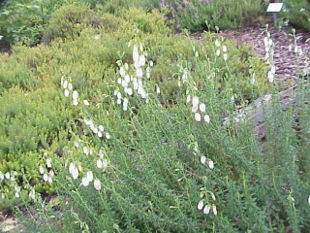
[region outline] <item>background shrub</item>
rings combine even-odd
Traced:
[[[310,1],[306,0],[295,1],[289,0],[284,1],[284,2],[286,10],[283,14],[285,18],[289,20],[289,21],[294,27],[301,28],[305,29],[309,31],[310,29]]]
[[[64,39],[67,38],[73,38],[76,36],[78,36],[81,31],[88,26],[98,27],[101,24],[100,19],[97,13],[86,6],[82,6],[77,4],[68,4],[55,11],[53,15],[49,21],[49,25],[44,32],[43,37],[43,42],[49,42],[55,38],[59,37]]]
[[[87,8],[86,6],[91,6],[93,10],[97,7],[103,12],[108,12],[119,15],[131,7],[142,7],[146,9],[151,10],[156,7],[159,8],[159,2],[156,0],[132,1],[124,0],[113,1],[95,0],[49,0],[45,1],[35,0],[15,0],[11,1],[6,1],[0,5],[0,35],[5,36],[2,40],[10,44],[19,43],[30,46],[38,44],[44,35],[43,41],[48,42],[55,37],[66,34],[68,36],[79,32],[83,26],[91,24],[99,26],[97,15],[94,11]],[[62,11],[58,11],[57,16],[58,21],[52,20],[48,23],[50,16],[63,5],[68,5]],[[47,30],[47,33],[42,33]]]
[[[18,1],[15,0],[11,1],[6,1],[1,5],[0,12],[0,34],[4,36],[3,40],[12,43],[16,42],[31,46],[37,44],[40,40],[42,36],[42,33],[45,29],[47,21],[51,13],[61,5],[70,1],[58,0],[55,1],[53,0],[42,1],[38,0],[20,0]]]
[[[237,28],[241,26],[241,24],[250,18],[261,14],[263,10],[263,6],[260,0],[252,0],[248,1],[242,0],[232,1],[226,0],[220,1],[198,0],[179,0],[175,1],[169,0],[163,0],[162,2],[163,6],[167,7],[170,12],[170,16],[176,20],[177,28],[182,29],[186,29],[193,31],[202,30],[206,28],[213,31],[218,27],[221,29]]]

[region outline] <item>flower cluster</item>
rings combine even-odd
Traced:
[[[36,196],[36,193],[34,188],[32,188],[29,192],[28,196],[29,196],[30,199],[35,200]]]
[[[296,54],[300,56],[304,55],[303,54],[303,51],[300,45],[299,47],[297,44],[290,44],[289,47],[289,51],[292,51]]]
[[[96,162],[97,167],[100,169],[104,169],[108,167],[108,160],[106,159],[104,159],[104,154],[100,149],[99,154],[99,158]]]
[[[108,132],[104,132],[106,131],[104,127],[102,125],[98,125],[98,126],[94,124],[95,123],[91,120],[84,119],[84,123],[90,128],[92,132],[98,136],[100,138],[105,137],[106,139],[110,139],[111,137],[111,136]]]
[[[308,75],[310,72],[310,68],[308,56],[307,52],[303,51],[303,48],[297,44],[296,30],[294,28],[293,31],[293,39],[292,44],[289,45],[289,51],[291,52],[293,51],[297,57],[298,56],[304,63],[304,68],[302,70],[304,76]],[[299,61],[301,61],[300,59]]]
[[[21,187],[17,186],[14,187],[15,192],[14,196],[17,198],[21,197],[20,196]]]
[[[43,180],[46,182],[52,183],[52,179],[54,176],[55,175],[53,169],[52,171],[52,167],[51,162],[52,162],[51,158],[47,158],[49,159],[46,159],[46,162],[45,167],[40,166],[39,169],[39,173],[43,176]]]
[[[70,79],[66,79],[63,75],[63,77],[61,77],[61,85],[64,90],[64,96],[67,97],[72,96],[72,103],[74,106],[78,105],[78,99],[79,95],[77,91],[75,90],[73,90],[73,86],[71,81]]]
[[[79,175],[79,173],[82,169],[80,165],[77,165],[73,163],[70,163],[69,166],[69,172],[71,175],[73,179],[77,179]]]
[[[0,184],[6,180],[12,185],[14,185],[15,196],[17,199],[20,195],[20,190],[21,190],[19,186],[17,186],[16,182],[16,178],[18,174],[16,171],[12,171],[4,173],[3,174],[0,170]],[[2,198],[6,198],[7,195],[6,195],[4,191],[0,196]],[[6,191],[8,190],[3,190]]]
[[[89,170],[81,177],[81,185],[85,187],[89,186],[89,184],[93,182],[94,187],[97,191],[101,189],[101,181],[97,178],[95,178],[93,171]],[[69,165],[69,172],[73,179],[75,180],[79,178],[79,174],[84,172],[80,164],[75,163],[71,162]],[[109,166],[109,162],[108,160],[104,158],[104,154],[102,150],[100,150],[98,154],[99,158],[96,160],[96,164],[97,168],[101,169],[105,169]],[[87,155],[93,152],[87,147],[85,145],[83,148],[83,152]]]
[[[6,179],[12,181],[14,181],[18,173],[15,171],[6,172],[4,175],[0,170],[0,183],[4,180]]]
[[[217,209],[215,204],[214,203],[216,200],[216,198],[213,192],[209,191],[204,187],[200,189],[200,196],[201,200],[199,201],[198,206],[197,205],[198,210],[202,210],[204,214],[208,215],[212,209],[213,214],[216,215],[217,215]],[[194,153],[196,156],[200,156],[200,161],[203,165],[207,164],[210,169],[212,169],[214,168],[214,164],[213,160],[210,159],[203,155],[201,157],[201,154],[198,147],[198,143],[196,141],[193,149]],[[211,196],[211,199],[208,197]]]
[[[199,209],[197,210],[202,210],[204,214],[208,215],[210,212],[212,208],[213,215],[214,214],[216,217],[217,213],[217,209],[215,204],[205,204],[203,200],[200,200],[197,207]]]
[[[93,177],[94,179],[92,171],[89,171],[85,174],[87,175],[82,178],[82,185],[85,187],[87,187],[92,180],[93,182]]]
[[[215,41],[216,51],[216,55],[219,56],[221,55],[221,51],[222,49],[223,57],[224,61],[227,61],[228,60],[227,47],[226,45],[221,45],[221,43],[217,38]]]
[[[178,86],[181,87],[181,84],[184,84],[188,82],[189,80],[190,73],[188,68],[185,67],[185,68],[182,66],[180,66],[179,69],[180,74],[178,78]]]
[[[101,183],[99,179],[98,178],[94,178],[93,172],[92,171],[88,171],[84,177],[83,176],[81,182],[82,186],[86,187],[91,183],[89,182],[95,181],[93,182],[95,190],[100,190],[101,188]],[[77,179],[79,175],[79,171],[82,169],[78,167],[73,163],[70,163],[69,168],[69,172],[71,175],[73,179]]]
[[[203,164],[206,164],[207,162],[208,167],[211,169],[215,168],[214,167],[214,162],[210,159],[205,156],[201,156],[200,158],[200,162]]]
[[[210,119],[209,115],[205,113],[206,111],[206,105],[204,103],[200,102],[199,97],[195,96],[191,97],[189,94],[187,97],[187,103],[191,103],[192,105],[192,113],[194,113],[194,117],[196,121],[200,122],[202,120],[202,116],[203,116],[203,120],[207,123],[210,123]]]
[[[276,69],[273,57],[274,57],[274,44],[270,36],[270,34],[269,32],[266,33],[266,37],[264,37],[264,42],[266,55],[265,53],[265,59],[267,64],[270,65],[270,69],[268,72],[268,81],[272,83],[274,81],[274,77],[276,72]]]
[[[11,191],[13,190],[1,190],[0,194],[0,198],[4,199],[5,198],[9,198],[11,197],[11,193],[14,193],[14,197],[16,198],[20,198],[21,196],[21,192],[24,191],[28,191],[28,195],[30,199],[35,200],[36,200],[36,193],[34,187],[32,187],[29,183],[24,185],[23,187],[19,186],[18,183],[19,180],[17,176],[18,176],[18,172],[16,171],[12,171],[4,173],[3,174],[0,170],[0,187],[2,187],[1,183],[4,182],[8,183],[7,184],[7,186],[14,187],[13,192]]]
[[[118,61],[120,78],[116,82],[122,87],[122,91],[118,90],[114,90],[114,95],[117,99],[116,104],[122,104],[123,108],[123,111],[128,111],[129,97],[132,96],[136,93],[143,99],[148,103],[148,95],[145,89],[143,84],[143,80],[144,72],[147,79],[151,78],[150,77],[150,72],[153,65],[152,61],[148,62],[147,67],[144,69],[146,65],[146,53],[143,52],[143,48],[142,44],[138,45],[133,45],[133,52],[132,56],[133,60],[133,73],[131,76],[129,73],[129,66],[126,62],[124,65],[121,61]]]

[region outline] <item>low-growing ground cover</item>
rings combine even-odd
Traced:
[[[63,6],[52,14],[42,36],[43,43],[35,47],[14,46],[11,55],[2,54],[0,58],[0,183],[0,209],[13,210],[16,215],[22,210],[19,220],[24,232],[289,232],[306,232],[310,225],[309,180],[309,84],[307,73],[298,83],[292,104],[283,112],[276,94],[275,71],[273,56],[273,43],[268,34],[265,39],[267,54],[264,60],[254,55],[250,47],[232,42],[213,33],[205,32],[201,41],[192,40],[186,33],[174,34],[164,15],[157,10],[149,11],[139,8],[116,8],[112,0],[104,11],[99,7],[94,7],[95,0],[90,7],[75,3]],[[256,141],[255,134],[251,124],[242,113],[236,116],[236,109],[247,104],[267,91],[275,93],[271,107],[266,114],[266,141],[263,145]],[[45,201],[48,194],[55,195],[51,202]]]

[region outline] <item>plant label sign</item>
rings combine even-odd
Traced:
[[[283,3],[271,3],[268,5],[267,12],[268,13],[279,13],[281,10],[283,6]]]

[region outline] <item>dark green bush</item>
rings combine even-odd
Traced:
[[[294,26],[298,28],[302,28],[307,30],[310,31],[310,4],[309,0],[301,0],[297,1],[291,0],[284,1],[284,2],[286,10],[284,13],[284,17],[289,20],[290,23]]]
[[[104,11],[111,13],[115,15],[120,16],[130,8],[136,7],[137,8],[142,8],[146,10],[146,11],[150,11],[154,9],[159,9],[160,7],[160,1],[158,0],[111,0],[106,0],[103,5],[102,8]]]
[[[61,5],[67,2],[70,2],[70,0],[48,0],[44,1],[34,0],[14,0],[4,2],[0,10],[0,35],[4,36],[3,40],[4,40],[12,44],[16,42],[31,46],[39,43],[43,32],[46,26],[47,21],[51,13]]]

